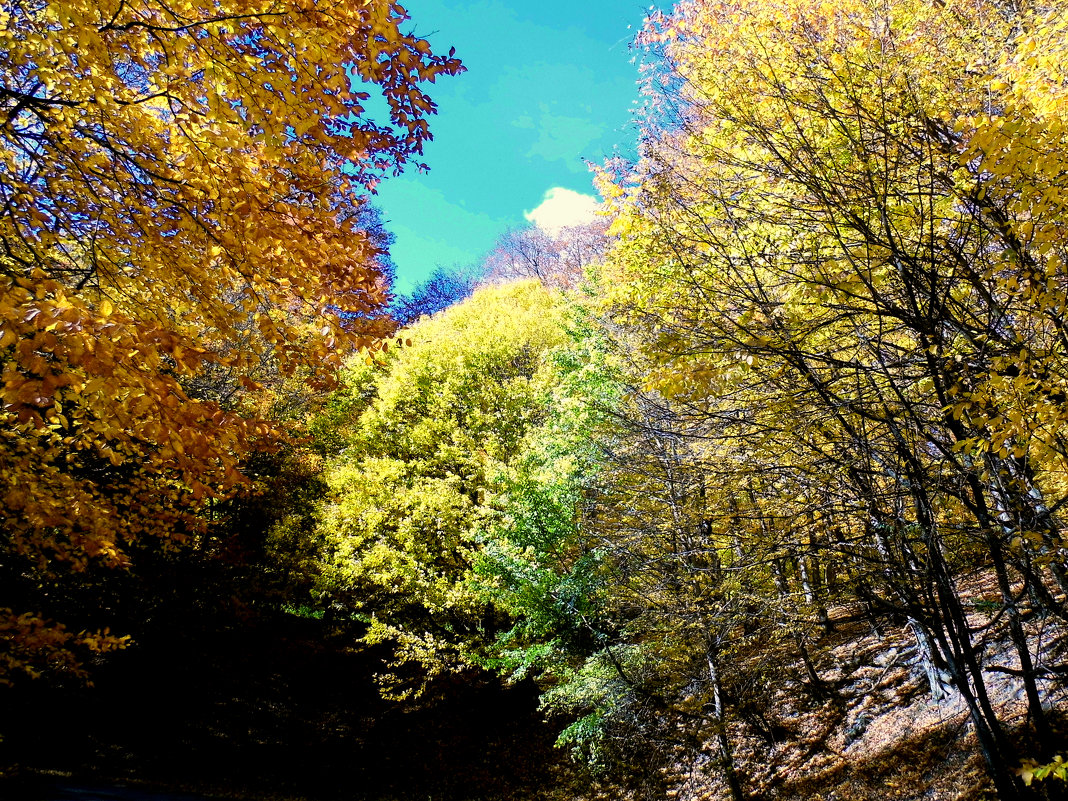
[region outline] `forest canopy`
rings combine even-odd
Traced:
[[[276,612],[316,622],[325,642],[382,659],[382,694],[413,706],[456,675],[534,684],[564,746],[596,774],[660,799],[680,773],[699,774],[723,798],[782,797],[786,757],[833,741],[847,762],[892,674],[908,700],[968,725],[991,792],[1003,801],[1026,798],[1030,781],[1056,776],[1068,616],[1068,440],[1068,225],[1067,7],[974,0],[681,0],[669,13],[652,12],[637,40],[648,68],[638,156],[597,169],[604,219],[551,233],[532,227],[505,234],[477,270],[442,269],[389,305],[387,235],[364,195],[384,176],[419,158],[433,104],[421,84],[463,68],[402,31],[407,16],[396,3],[232,3],[211,12],[150,4],[10,6],[7,29],[0,295],[5,396],[0,441],[4,498],[4,571],[15,579],[0,633],[11,644],[0,678],[64,662],[74,635],[45,621],[33,588],[96,563],[125,568],[146,539],[212,557],[212,532],[227,532],[241,614]],[[364,89],[385,95],[389,121],[369,119]],[[113,634],[76,635],[89,651],[121,645]],[[871,649],[842,659],[843,649],[863,639]],[[852,680],[865,659],[875,675]]]

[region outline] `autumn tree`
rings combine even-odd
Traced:
[[[357,359],[343,373],[344,387],[332,399],[322,420],[312,422],[328,492],[306,518],[287,521],[273,532],[274,539],[301,538],[317,556],[314,602],[334,619],[354,619],[364,624],[363,641],[392,645],[397,669],[386,689],[399,695],[420,690],[428,676],[477,666],[480,652],[506,618],[476,590],[472,578],[485,537],[505,511],[499,501],[503,478],[528,432],[544,416],[546,385],[545,355],[563,336],[557,301],[533,281],[480,289],[467,300],[410,326],[403,334],[408,344],[387,350],[380,361]]]
[[[510,230],[500,237],[484,261],[485,280],[490,282],[534,278],[542,282],[545,286],[560,289],[574,289],[582,282],[585,270],[600,260],[608,245],[606,220],[598,219],[585,224],[570,226],[548,232],[536,225]]]
[[[720,462],[719,518],[742,503],[751,510],[738,519],[763,519],[786,589],[793,580],[816,602],[813,568],[839,566],[854,596],[911,622],[920,645],[934,651],[967,704],[998,794],[1016,798],[1013,747],[986,688],[981,647],[962,600],[961,576],[980,570],[996,582],[1002,613],[985,633],[999,632],[1012,642],[1035,730],[1048,743],[1036,653],[1023,626],[1024,595],[1042,610],[1062,614],[1064,530],[1055,513],[1064,497],[1064,451],[1060,435],[1065,370],[1062,211],[1053,201],[1062,192],[1060,94],[1050,88],[1061,43],[1062,10],[1014,10],[996,3],[777,4],[693,0],[647,29],[645,39],[664,59],[642,161],[614,184],[622,242],[611,258],[623,288],[616,296],[621,314],[652,333],[653,385],[706,417],[701,436],[709,455],[737,454]],[[799,514],[808,531],[790,533]]]
[[[721,481],[737,479],[736,450],[709,452],[706,419],[675,405],[656,391],[644,388],[649,366],[635,350],[635,335],[600,318],[584,303],[571,307],[570,341],[554,351],[553,399],[543,424],[530,433],[512,466],[501,497],[505,515],[486,540],[478,568],[488,594],[515,621],[494,642],[492,664],[512,676],[535,677],[543,689],[543,705],[568,720],[557,742],[587,763],[655,796],[663,795],[666,774],[683,759],[698,763],[706,751],[732,798],[745,798],[743,771],[735,763],[731,733],[743,716],[766,722],[773,680],[785,681],[783,653],[796,658],[801,604],[779,591],[773,564],[785,546],[766,537],[763,524],[743,491],[727,502]],[[762,465],[749,465],[751,480],[760,480]]]
[[[417,321],[423,316],[430,316],[468,298],[479,283],[481,271],[474,267],[455,266],[448,268],[439,266],[424,280],[419,283],[410,292],[397,294],[390,305],[391,314],[400,326],[407,326]]]
[[[315,380],[327,378],[349,346],[371,346],[391,329],[382,313],[387,287],[380,270],[380,237],[364,229],[366,194],[380,178],[419,158],[434,105],[421,84],[462,69],[455,57],[433,55],[427,42],[404,32],[406,12],[393,0],[360,3],[232,0],[214,3],[48,1],[2,4],[0,88],[3,210],[0,214],[0,346],[3,354],[3,401],[0,423],[4,568],[13,576],[128,564],[127,544],[154,540],[169,544],[195,539],[205,523],[199,507],[238,484],[241,455],[274,441],[278,432],[192,390],[205,369],[224,369],[245,382],[267,352],[283,372],[308,364]],[[9,645],[40,624],[30,578],[26,597],[7,597],[2,629]],[[389,119],[375,120],[367,111],[371,92],[383,95]]]

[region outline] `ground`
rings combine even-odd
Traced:
[[[506,687],[488,676],[472,673],[439,682],[421,702],[406,707],[380,699],[373,680],[384,653],[351,647],[352,637],[330,630],[321,620],[277,615],[216,631],[158,632],[96,670],[95,687],[27,685],[0,694],[5,740],[0,753],[6,774],[0,797],[36,801],[62,782],[190,792],[261,801],[538,801],[653,798],[650,794],[595,780],[552,746],[560,721],[546,721],[538,710],[535,686]],[[781,688],[758,716],[733,723],[731,731],[746,789],[760,801],[981,801],[990,794],[963,704],[952,690],[939,703],[932,700],[909,628],[886,626],[877,631],[853,610],[835,611],[836,626],[812,647],[820,677],[834,693],[820,701],[806,691],[801,664],[794,665],[795,682]],[[711,747],[673,757],[665,771],[667,796],[682,801],[720,801],[726,795],[710,764]],[[1038,751],[1026,738],[1027,719],[1017,678],[994,670],[988,675],[993,697],[1020,738],[1022,755]],[[1031,616],[1026,625],[1045,663],[1058,664],[1068,647],[1068,634],[1050,620]],[[987,663],[1011,669],[1014,665],[1004,642],[987,643]],[[1045,680],[1049,699],[1058,710],[1068,709],[1065,686]],[[976,603],[972,622],[977,628],[990,620],[992,605]]]

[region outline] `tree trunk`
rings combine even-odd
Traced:
[[[737,772],[727,729],[722,696],[722,689],[719,678],[713,648],[706,653],[710,684],[712,689],[712,723],[717,750],[716,763],[721,770],[728,787],[732,801],[747,801]]]
[[[952,678],[943,665],[944,661],[941,656],[936,645],[923,625],[913,617],[909,617],[908,625],[916,640],[918,662],[926,674],[932,698],[937,703],[945,698]]]

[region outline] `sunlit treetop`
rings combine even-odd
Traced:
[[[456,59],[431,55],[428,42],[401,33],[405,10],[395,2],[262,2],[169,3],[85,0],[80,2],[5,3],[0,16],[3,200],[0,236],[5,244],[1,272],[9,278],[56,279],[69,291],[95,287],[116,305],[168,309],[179,326],[188,303],[197,318],[225,334],[261,300],[282,298],[294,313],[321,314],[329,308],[366,315],[381,300],[375,274],[365,269],[370,246],[353,220],[358,193],[421,153],[434,105],[419,84],[461,69]],[[369,87],[385,96],[391,119],[379,123],[365,113]],[[294,338],[261,323],[266,339],[279,345]]]

